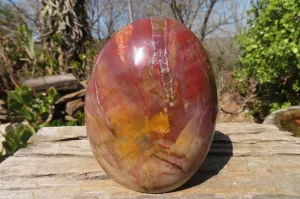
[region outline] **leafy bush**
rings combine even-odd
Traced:
[[[35,95],[31,88],[23,85],[18,87],[13,91],[9,91],[7,94],[7,100],[9,109],[9,113],[12,121],[21,121],[23,122],[14,129],[2,134],[5,140],[2,143],[3,149],[0,153],[0,162],[7,157],[11,155],[19,149],[27,146],[27,142],[29,138],[41,128],[47,126],[51,126],[54,124],[51,124],[54,110],[54,103],[58,100],[59,96],[58,92],[53,88],[49,88],[47,93],[43,93]]]
[[[52,119],[54,108],[54,103],[58,100],[59,96],[58,92],[53,88],[49,88],[47,94],[43,93],[34,96],[32,89],[26,86],[22,85],[22,86],[18,87],[13,91],[8,91],[8,98],[9,110],[19,116],[23,116],[24,119],[36,130],[40,129],[50,123]]]
[[[30,137],[35,133],[35,130],[29,125],[20,124],[13,130],[6,132],[3,136],[5,139],[6,140],[2,142],[3,148],[4,150],[5,148],[5,155],[3,150],[2,152],[1,150],[0,157],[0,161],[2,160],[1,155],[5,157],[11,155],[19,149],[27,146],[27,142]]]
[[[12,121],[24,122],[12,130],[7,132],[3,135],[6,140],[2,143],[4,151],[0,151],[0,161],[12,154],[21,148],[26,147],[28,139],[42,127],[51,126],[67,126],[84,125],[85,120],[84,113],[80,111],[78,111],[73,115],[75,120],[73,121],[67,121],[64,119],[65,115],[59,111],[55,111],[55,102],[59,99],[59,95],[55,88],[50,88],[48,89],[47,93],[41,93],[36,95],[28,86],[23,85],[16,87],[16,89],[7,93],[7,99],[9,111],[10,116]]]
[[[0,63],[0,89],[7,91],[13,89],[17,85],[20,80],[48,75],[58,74],[62,71],[59,67],[56,57],[53,57],[48,54],[45,49],[41,48],[38,51],[36,50],[37,46],[34,41],[34,36],[33,32],[25,23],[21,23],[16,32],[14,33],[9,33],[5,35],[0,35],[0,56],[1,54]]]
[[[255,89],[256,100],[249,104],[253,114],[262,119],[271,111],[292,105],[296,105],[300,103],[300,45],[299,41],[300,35],[300,0],[262,0],[260,1],[252,1],[253,8],[247,12],[249,17],[248,24],[249,28],[236,38],[241,47],[242,54],[237,63],[236,78],[241,82],[240,87],[245,95],[249,94],[246,88],[249,87],[249,81],[244,80],[255,79]]]
[[[67,32],[61,31],[62,26],[56,26],[58,21],[57,14],[62,17],[59,20],[61,25],[66,19],[65,14],[65,10],[61,10],[61,7],[54,8],[50,7],[44,2],[42,10],[44,15],[41,21],[42,27],[49,26],[50,30],[53,24],[56,30],[52,32],[45,32],[46,29],[42,28],[42,36],[40,41],[35,41],[34,29],[40,27],[36,26],[30,28],[23,19],[22,15],[16,11],[9,5],[0,1],[0,26],[1,24],[0,39],[0,98],[3,99],[7,98],[7,103],[10,122],[24,122],[13,130],[3,134],[5,139],[3,143],[4,150],[0,151],[0,162],[7,156],[12,154],[20,148],[25,147],[29,137],[41,128],[46,126],[79,125],[84,125],[84,113],[78,110],[71,118],[72,121],[66,121],[66,114],[62,105],[55,105],[59,95],[55,89],[51,88],[45,93],[36,94],[30,88],[19,84],[23,80],[47,75],[64,74],[71,71],[79,80],[86,79],[90,71],[97,53],[99,51],[97,43],[92,41],[91,35],[80,31],[88,28],[79,24],[72,24],[78,22],[72,10],[66,14],[70,17],[69,24],[66,30]],[[81,30],[74,32],[74,25]],[[53,15],[53,9],[57,9],[59,12]],[[83,21],[84,16],[80,15],[76,16],[81,17]],[[85,14],[84,10],[80,10],[82,14]],[[50,41],[52,45],[45,45],[49,42]],[[69,36],[77,38],[76,41]],[[73,9],[72,5],[69,9]]]
[[[43,12],[41,24],[42,28],[42,37],[40,37],[40,41],[36,41],[33,29],[37,28],[39,31],[39,26],[33,27],[29,27],[23,19],[21,14],[17,12],[8,4],[0,3],[0,24],[1,28],[0,35],[0,94],[13,89],[23,80],[48,75],[63,74],[71,72],[76,76],[78,80],[85,80],[88,76],[93,65],[94,59],[99,51],[99,45],[95,42],[91,42],[92,37],[78,31],[78,35],[74,35],[74,24],[69,24],[66,33],[61,29],[63,25],[57,25],[57,22],[67,25],[64,20],[68,20],[64,15],[66,14],[59,5],[57,8],[49,6],[49,4],[44,2]],[[74,13],[71,5],[71,11],[67,15],[72,18]],[[69,38],[74,36],[78,39],[80,34],[82,39],[79,41]],[[78,24],[78,28],[86,29],[86,27]],[[77,20],[70,19],[70,23],[76,22]],[[57,15],[62,16],[58,22]],[[58,12],[53,12],[53,9],[57,9]],[[56,28],[51,30],[53,24]]]

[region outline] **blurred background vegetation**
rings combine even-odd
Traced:
[[[26,145],[28,139],[41,128],[47,126],[78,125],[84,125],[84,114],[83,107],[86,81],[90,72],[96,57],[105,43],[114,33],[134,20],[149,16],[161,16],[175,19],[183,23],[193,31],[206,48],[214,69],[220,101],[220,107],[219,122],[238,121],[250,121],[261,122],[272,111],[289,106],[300,104],[300,0],[139,0],[4,0],[0,1],[0,122],[7,124],[1,131],[3,143],[0,153],[0,161]],[[28,84],[30,80],[52,75],[64,75],[73,73],[77,86],[51,87],[47,82],[40,88]]]

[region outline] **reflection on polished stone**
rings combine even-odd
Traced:
[[[87,131],[92,150],[97,160],[110,177],[123,186],[136,191],[152,193],[158,193],[170,191],[184,184],[199,168],[207,154],[213,137],[217,110],[217,101],[215,81],[205,50],[195,35],[182,24],[174,20],[156,17],[151,17],[136,21],[117,32],[106,44],[99,54],[89,80],[85,104]]]

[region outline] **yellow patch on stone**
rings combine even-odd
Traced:
[[[129,103],[128,104],[128,105],[126,109],[125,109],[120,106],[112,107],[109,112],[109,116],[112,126],[113,129],[118,137],[124,137],[127,139],[133,139],[140,134],[142,129],[144,125],[144,120],[142,116],[143,112],[139,113],[134,106]]]
[[[121,139],[120,141],[119,139],[116,146],[120,159],[125,159],[123,158],[128,157],[133,155],[136,154],[132,152],[137,151],[135,152],[140,151],[138,147],[134,142],[133,140],[127,140],[129,139],[123,140]]]
[[[167,115],[162,112],[157,113],[150,118],[144,115],[144,112],[138,110],[135,106],[128,104],[128,107],[125,109],[120,106],[112,107],[108,113],[113,129],[118,138],[112,143],[115,149],[118,156],[124,165],[128,168],[134,167],[135,162],[144,150],[150,148],[147,145],[146,140],[142,139],[144,135],[147,137],[147,134],[152,131],[154,131],[162,135],[163,135],[169,132],[170,127]]]
[[[147,132],[154,131],[163,135],[167,133],[168,133],[169,127],[170,129],[169,123],[168,116],[162,112],[161,112],[150,118],[151,119],[146,118],[145,126],[145,130],[143,131]]]

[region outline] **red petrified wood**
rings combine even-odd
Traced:
[[[217,111],[217,101],[215,81],[212,72],[205,50],[195,35],[182,24],[174,20],[156,17],[151,17],[136,21],[117,32],[107,43],[98,57],[88,83],[85,108],[87,132],[93,153],[100,164],[110,177],[117,182],[127,188],[141,192],[158,193],[172,190],[184,184],[199,168],[207,154],[213,138]]]

